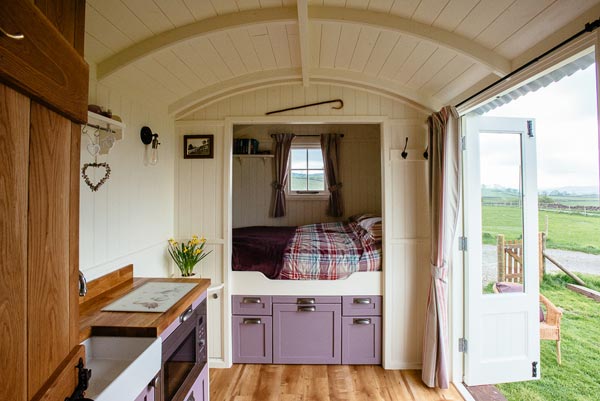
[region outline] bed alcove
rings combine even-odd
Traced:
[[[423,328],[427,297],[429,253],[429,232],[426,190],[427,170],[422,154],[426,147],[426,112],[400,100],[356,89],[316,83],[308,89],[298,85],[264,88],[226,98],[203,107],[175,122],[179,149],[183,146],[183,136],[191,134],[213,134],[215,139],[213,159],[188,160],[179,157],[176,166],[176,235],[185,238],[200,226],[213,252],[203,263],[202,276],[211,278],[216,288],[209,298],[209,318],[211,322],[209,333],[211,367],[230,367],[232,362],[232,335],[233,297],[239,295],[254,296],[269,295],[273,297],[312,295],[341,297],[367,295],[382,296],[382,365],[387,369],[420,369]],[[268,178],[269,190],[263,195],[270,206],[271,159],[240,157],[232,155],[234,135],[243,135],[260,140],[262,150],[271,150],[271,131],[262,128],[273,127],[288,133],[290,124],[294,124],[294,133],[301,134],[309,130],[344,133],[343,143],[352,141],[352,130],[368,126],[377,138],[377,178],[380,196],[369,200],[380,205],[384,224],[383,263],[381,272],[358,272],[343,280],[318,280],[270,280],[260,273],[231,271],[231,231],[239,219],[235,211],[236,197],[235,169],[239,167],[248,175],[250,165],[269,170]],[[281,115],[265,117],[264,112],[298,103],[326,100],[331,97],[344,98],[344,110],[332,110],[327,106],[285,113]],[[298,216],[311,218],[310,223],[318,221],[319,215],[292,212],[282,221],[282,225],[301,225]],[[347,177],[343,177],[345,202],[351,197]],[[247,214],[240,226],[261,224]],[[401,155],[407,136],[409,157],[404,160]],[[351,214],[370,210],[352,210],[348,203],[344,219]],[[315,206],[324,216],[325,206]],[[245,198],[245,203],[257,202]]]

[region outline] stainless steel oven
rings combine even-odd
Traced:
[[[184,398],[207,362],[206,299],[194,309],[190,308],[179,317],[181,323],[162,343],[162,362],[161,379],[157,387],[158,401],[188,401]]]

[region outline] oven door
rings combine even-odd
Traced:
[[[206,319],[196,310],[163,342],[163,354],[161,375],[160,396],[160,401],[178,401],[182,400],[189,390],[203,367],[202,358],[199,351],[199,334],[201,323]]]

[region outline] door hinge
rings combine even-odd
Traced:
[[[466,149],[466,138],[465,136],[461,136],[460,139],[460,146],[462,151],[465,151]]]
[[[535,378],[537,377],[537,367],[538,363],[537,361],[533,361],[532,364],[532,377]]]
[[[466,353],[468,350],[468,341],[464,338],[459,338],[458,347],[459,352]]]
[[[459,242],[459,244],[458,242],[460,252],[461,251],[466,251],[468,250],[468,246],[467,237],[462,236],[458,238]]]
[[[527,133],[530,138],[533,138],[534,136],[533,125],[533,121],[531,120],[527,120]]]

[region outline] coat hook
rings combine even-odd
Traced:
[[[428,160],[428,155],[429,157],[428,150],[429,146],[428,144],[423,154],[425,160]]]
[[[404,148],[401,154],[402,158],[405,159],[407,158],[408,154],[406,150],[407,149],[408,141],[408,137],[406,137],[405,142]]]

